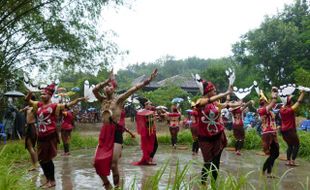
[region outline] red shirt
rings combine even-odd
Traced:
[[[281,127],[281,131],[286,131],[291,129],[295,129],[296,127],[295,113],[293,109],[290,107],[281,107],[280,110],[281,120],[282,122]]]
[[[38,106],[37,114],[39,130],[38,131],[38,135],[39,137],[43,137],[53,133],[56,131],[56,113],[57,103],[52,103],[44,106],[42,102],[38,102],[37,106]]]
[[[63,121],[61,125],[61,128],[65,130],[72,130],[73,128],[73,123],[72,125],[74,118],[74,117],[71,111],[66,111],[64,115]]]
[[[171,112],[173,113],[169,113],[167,114],[170,119],[169,121],[169,125],[172,127],[177,127],[178,125],[175,121],[178,121],[177,123],[179,123],[179,119],[180,119],[181,115],[182,114],[175,112]],[[174,122],[172,122],[173,119]]]
[[[276,128],[274,124],[273,117],[272,119],[272,114],[269,110],[267,113],[267,110],[265,106],[260,108],[259,107],[258,112],[261,118],[262,122],[262,129],[263,133],[276,132]]]
[[[241,109],[239,106],[239,108],[232,110],[232,112],[234,119],[233,128],[238,128],[243,127],[244,123],[243,125],[242,113],[243,114]]]
[[[220,115],[221,117],[220,111],[216,104],[217,103],[208,103],[210,104],[206,104],[202,109],[201,107],[198,111],[198,136],[205,137],[211,137],[216,135],[224,131],[224,126],[220,118],[221,118]]]

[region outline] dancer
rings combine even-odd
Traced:
[[[269,104],[267,99],[262,90],[260,91],[259,106],[258,113],[261,119],[262,137],[263,149],[266,155],[270,155],[269,156],[266,160],[263,166],[263,175],[265,175],[267,170],[267,177],[270,178],[275,178],[275,176],[271,174],[274,163],[274,161],[278,158],[279,154],[279,147],[275,123],[273,122],[274,118],[274,116],[272,112],[271,111],[272,107],[276,104],[278,93],[277,87],[273,87],[271,92],[272,96],[272,100]]]
[[[295,112],[298,107],[301,103],[304,97],[305,93],[306,92],[302,91],[301,92],[296,103],[293,106],[292,103],[291,96],[287,96],[283,101],[283,105],[280,109],[281,122],[281,126],[280,130],[282,134],[282,136],[288,147],[287,150],[287,161],[286,165],[291,166],[296,166],[298,165],[294,162],[297,156],[299,148],[299,140],[298,135],[296,129],[296,125]]]
[[[27,171],[32,171],[39,167],[37,166],[39,166],[37,153],[35,149],[37,143],[38,133],[36,126],[36,121],[35,114],[33,108],[34,107],[27,106],[23,109],[19,111],[21,111],[25,112],[26,117],[25,134],[25,147],[29,153],[31,157],[31,159],[32,167]],[[35,101],[35,97],[33,95],[30,100]]]
[[[196,107],[194,102],[192,102],[191,105],[192,112],[191,110],[190,115],[190,128],[192,136],[193,143],[192,144],[192,155],[197,155],[198,153],[199,148],[198,139],[197,129],[198,125],[198,111]]]
[[[201,81],[203,88],[203,97],[197,100],[196,105],[198,109],[198,138],[199,146],[201,150],[203,156],[204,162],[204,166],[202,170],[202,175],[201,179],[203,184],[205,184],[207,179],[208,174],[208,170],[212,172],[211,184],[214,188],[216,178],[217,179],[220,162],[221,155],[224,148],[227,144],[227,140],[224,131],[224,126],[220,118],[221,116],[221,108],[228,106],[232,107],[241,106],[237,103],[227,103],[221,104],[218,100],[232,93],[232,88],[229,84],[228,90],[224,93],[217,94],[215,86],[211,82],[207,82],[201,79]]]
[[[169,129],[171,137],[171,144],[174,149],[176,149],[177,138],[180,127],[181,113],[178,111],[176,103],[171,106],[171,113],[167,112],[168,111],[162,110],[165,112],[165,116],[168,121]]]
[[[63,118],[61,126],[61,136],[63,144],[64,151],[63,156],[67,156],[70,155],[69,145],[71,138],[71,133],[74,126],[73,121],[74,123],[74,116],[72,112],[72,111],[67,108],[63,108],[65,109],[62,111]]]
[[[79,98],[67,104],[59,104],[51,102],[51,98],[55,90],[55,84],[53,83],[45,88],[45,89],[41,91],[41,101],[38,102],[31,100],[32,94],[30,90],[25,98],[29,105],[33,107],[33,110],[36,111],[38,122],[38,159],[44,174],[46,178],[46,182],[40,187],[45,188],[50,188],[56,186],[55,177],[55,171],[54,164],[52,159],[57,155],[57,145],[59,142],[59,137],[57,131],[56,122],[56,118],[59,114],[62,109],[63,111],[65,107],[70,107],[76,104],[81,101],[85,100],[85,98]]]
[[[253,106],[254,102],[255,101],[248,101],[247,103],[243,104],[240,106],[230,110],[233,115],[233,134],[235,138],[236,141],[235,146],[235,153],[240,156],[241,154],[240,150],[242,149],[244,142],[245,137],[245,133],[243,121],[243,112],[251,103]]]
[[[144,105],[145,106],[143,110],[137,112],[136,120],[137,124],[137,130],[141,137],[141,145],[142,155],[143,153],[141,160],[137,162],[134,162],[133,165],[157,165],[154,161],[154,157],[156,153],[158,147],[158,143],[156,133],[156,128],[154,107],[153,107],[151,102],[147,101]]]
[[[101,108],[103,125],[100,132],[98,145],[95,153],[94,162],[94,166],[98,175],[99,175],[103,182],[104,187],[107,189],[111,189],[112,187],[107,177],[110,173],[111,168],[112,169],[113,177],[113,182],[115,187],[119,187],[120,182],[119,177],[119,173],[117,165],[117,160],[120,156],[122,147],[118,140],[120,139],[119,137],[120,133],[115,129],[119,127],[117,123],[120,119],[121,114],[124,103],[127,98],[135,92],[145,86],[149,84],[157,75],[157,69],[155,69],[149,78],[143,82],[136,85],[117,97],[114,94],[117,84],[112,71],[108,79],[96,85],[96,87],[92,90],[95,96],[101,103]],[[99,92],[102,88],[104,95]]]

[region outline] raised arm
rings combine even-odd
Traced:
[[[119,96],[117,100],[117,104],[121,104],[131,95],[138,90],[149,84],[157,75],[158,73],[156,68],[152,73],[150,77],[146,80],[132,87],[124,93]]]
[[[70,108],[71,107],[75,105],[79,102],[87,100],[87,98],[85,97],[80,97],[82,98],[78,98],[66,104],[66,106]]]
[[[241,107],[241,111],[242,111],[246,108],[251,105],[254,105],[255,102],[252,100],[249,101],[243,105]]]
[[[97,99],[101,102],[101,101],[106,97],[102,95],[98,92],[110,83],[109,82],[111,81],[111,78],[110,78],[108,79],[107,79],[104,81],[96,85],[94,89],[93,88],[93,93]]]
[[[36,104],[36,101],[31,100],[32,95],[33,95],[31,91],[28,91],[27,95],[25,96],[25,100],[28,104],[28,105],[32,107],[32,106]]]
[[[69,108],[75,105],[79,102],[87,100],[87,98],[85,97],[81,97],[83,98],[78,98],[66,104],[57,104],[56,115],[59,116],[60,112],[61,111],[65,109],[65,108]]]
[[[229,106],[231,108],[241,107],[243,103],[241,102],[225,102],[221,104],[222,107],[226,107]]]
[[[266,110],[269,111],[273,108],[277,101],[278,94],[278,90],[277,87],[272,87],[272,93],[271,91],[272,98],[271,102],[266,106]]]
[[[232,89],[230,85],[228,89],[226,92],[218,94],[209,98],[208,97],[204,97],[197,100],[196,105],[199,106],[203,106],[207,104],[218,100],[232,93]]]
[[[298,108],[302,101],[304,97],[305,93],[305,91],[301,91],[301,92],[296,103],[292,106],[292,108],[294,111]]]

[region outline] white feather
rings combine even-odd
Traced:
[[[91,85],[90,87],[89,82],[87,79],[84,83],[84,97],[86,97],[89,99],[86,101],[90,102],[94,102],[97,101],[97,100],[94,94],[93,95],[93,90],[95,87],[95,85]]]

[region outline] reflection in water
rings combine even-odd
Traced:
[[[72,169],[71,164],[69,160],[70,159],[67,155],[66,157],[63,157],[62,162],[62,170],[60,171],[61,175],[61,179],[60,180],[62,184],[62,189],[68,190],[72,190],[73,188],[73,186],[71,178],[71,173]]]
[[[200,152],[198,156],[192,156],[190,149],[186,150],[172,150],[170,146],[160,146],[155,157],[156,166],[135,166],[131,165],[132,162],[139,159],[141,155],[139,147],[129,147],[124,148],[122,157],[119,166],[122,182],[124,189],[130,189],[135,186],[135,189],[146,189],[145,183],[149,176],[155,175],[155,173],[169,161],[168,166],[160,180],[159,189],[165,189],[169,180],[173,180],[178,159],[181,171],[185,165],[191,161],[195,162],[188,173],[189,177],[195,177],[200,178],[200,174],[202,163],[202,157]],[[300,182],[306,184],[306,176],[309,176],[308,168],[310,168],[310,163],[303,160],[298,160],[301,166],[291,169],[279,184],[280,179],[266,179],[261,176],[261,168],[264,161],[265,157],[257,155],[252,151],[244,151],[243,156],[237,156],[232,152],[224,151],[221,160],[220,176],[225,176],[227,173],[235,177],[246,174],[252,171],[249,175],[249,182],[254,185],[256,189],[273,189],[279,182],[278,189],[302,189]],[[86,189],[103,189],[101,180],[96,173],[91,163],[93,157],[94,149],[73,151],[71,156],[67,157],[58,156],[55,160],[56,184],[56,190]],[[279,176],[283,175],[290,167],[285,166],[285,161],[276,160],[274,170],[275,174]],[[42,172],[40,169],[40,175],[36,172],[29,174],[29,177],[36,177],[36,183],[38,186],[45,180]],[[110,174],[109,179],[113,180]]]

